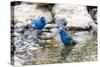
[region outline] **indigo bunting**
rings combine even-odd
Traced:
[[[33,20],[32,23],[32,27],[35,29],[39,30],[43,29],[46,24],[45,21],[45,17],[41,17],[37,20]]]
[[[61,40],[65,47],[66,46],[69,45],[67,46],[73,45],[77,44],[76,43],[71,37],[68,32],[69,31],[65,31],[62,27],[59,27],[59,32]]]

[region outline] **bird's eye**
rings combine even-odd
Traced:
[[[44,21],[45,21],[45,17],[41,17],[41,20]]]

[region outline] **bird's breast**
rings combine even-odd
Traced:
[[[37,29],[41,29],[45,26],[45,22],[37,22],[35,25],[36,30]]]

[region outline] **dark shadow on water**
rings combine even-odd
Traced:
[[[69,46],[65,46],[61,51],[61,55],[60,53],[61,57],[61,62],[64,63],[68,61],[66,59],[67,57],[70,53],[75,45],[71,46],[73,45]]]

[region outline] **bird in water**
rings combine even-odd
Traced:
[[[58,28],[61,42],[62,42],[64,47],[61,51],[61,54],[60,54],[62,58],[62,62],[66,62],[66,57],[67,57],[74,46],[75,44],[76,46],[76,41],[74,41],[72,37],[71,37],[69,33],[67,28],[64,27],[68,24],[67,23],[66,20],[62,18],[62,20],[61,18],[58,22],[59,27]],[[66,28],[67,30],[65,30]]]
[[[62,42],[64,45],[64,46],[75,45],[76,43],[72,38],[69,33],[67,29],[66,31],[65,28],[67,24],[66,19],[62,18],[58,20],[57,24],[59,27],[58,28],[60,36],[60,38]]]
[[[65,47],[66,46],[75,45],[76,43],[72,38],[68,32],[69,31],[65,31],[60,25],[59,30],[59,32],[61,40]]]
[[[76,46],[76,43],[73,39],[68,32],[69,31],[65,31],[62,27],[59,27],[59,30],[60,38],[64,46],[64,47],[61,51],[62,62],[66,62],[66,57],[67,57],[74,46],[75,44]]]
[[[43,29],[46,24],[45,19],[45,17],[41,17],[37,20],[32,20],[32,27],[35,29],[39,30]]]

